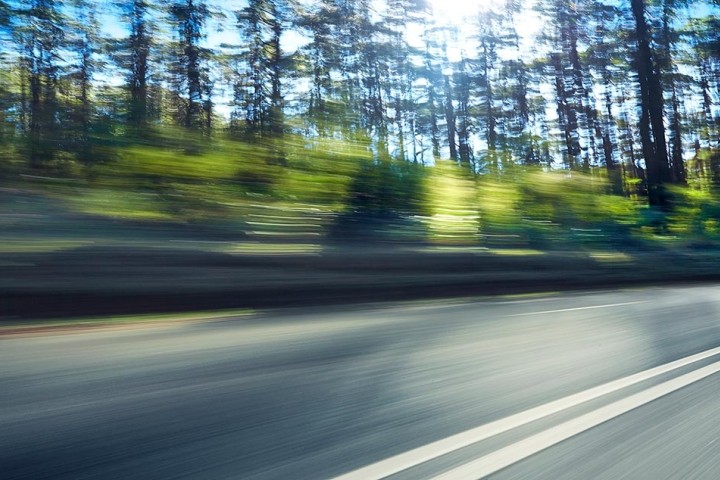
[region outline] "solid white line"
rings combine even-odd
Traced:
[[[645,301],[636,301],[634,302],[627,302],[621,303],[600,305],[581,307],[553,310],[534,312],[525,313],[508,315],[507,317],[514,317],[535,315],[553,313],[574,311],[594,309],[607,308],[630,305],[645,303]]]
[[[360,480],[381,479],[467,446],[561,411],[646,380],[716,355],[720,354],[720,347],[712,349],[616,380],[601,385],[537,407],[474,428],[408,451],[339,476],[335,480]]]
[[[655,386],[551,428],[506,447],[438,476],[433,480],[462,480],[481,479],[541,451],[592,428],[714,374],[720,372],[720,361]]]

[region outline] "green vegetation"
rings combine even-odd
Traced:
[[[529,13],[516,1],[482,3],[467,20],[439,23],[428,2],[417,0],[324,0],[320,1],[246,0],[232,10],[221,2],[191,0],[110,2],[103,0],[12,0],[0,3],[0,166],[3,252],[67,250],[100,240],[110,246],[128,236],[123,230],[145,227],[146,242],[162,244],[175,234],[149,235],[155,226],[189,236],[205,249],[229,252],[307,252],[344,244],[405,244],[420,248],[461,248],[528,256],[550,251],[587,251],[600,258],[624,258],[620,252],[715,246],[720,232],[720,56],[716,2],[538,0],[532,13],[545,20],[544,36],[532,39],[521,25]],[[115,32],[102,27],[110,18],[118,23]],[[216,237],[228,244],[211,246]]]
[[[648,206],[641,196],[615,195],[601,169],[588,173],[547,170],[540,167],[518,167],[501,175],[475,175],[451,161],[441,160],[429,167],[394,160],[374,161],[362,146],[343,140],[304,141],[298,137],[282,142],[285,160],[280,166],[270,160],[279,140],[267,147],[228,138],[213,138],[202,151],[188,152],[181,140],[155,145],[128,145],[113,149],[114,160],[72,170],[37,173],[19,166],[6,181],[4,214],[13,214],[13,191],[42,195],[64,214],[86,214],[69,221],[92,222],[92,218],[180,225],[198,229],[213,228],[234,234],[238,241],[321,243],[335,240],[363,240],[479,246],[495,249],[597,249],[616,250],[715,242],[720,226],[720,201],[712,185],[675,186],[672,190],[673,206],[663,212]],[[12,227],[4,231],[3,251],[36,249],[31,244],[13,240]],[[45,208],[38,202],[37,214]],[[172,130],[164,134],[174,139]]]

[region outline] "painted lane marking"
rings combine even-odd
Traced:
[[[460,480],[481,479],[530,456],[621,415],[651,402],[716,373],[720,372],[720,361],[683,375],[640,392],[553,427],[440,475],[433,480]]]
[[[581,307],[569,308],[563,309],[534,312],[523,313],[517,314],[507,315],[507,317],[515,317],[535,315],[554,313],[585,310],[607,308],[646,303],[646,301],[636,301],[634,302],[629,302],[610,304]]]
[[[336,477],[336,480],[360,480],[381,479],[462,448],[518,427],[638,383],[716,355],[720,354],[720,346],[656,367],[616,380],[586,390],[474,428],[388,458]]]

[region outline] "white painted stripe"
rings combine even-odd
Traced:
[[[600,408],[520,441],[438,476],[433,480],[462,480],[481,479],[541,451],[592,428],[680,389],[716,373],[720,372],[720,361],[665,382],[633,395]]]
[[[563,309],[543,311],[508,315],[507,317],[515,317],[535,315],[564,312],[606,308],[647,303],[644,301],[636,301],[634,302],[629,302],[610,304],[589,306]]]
[[[431,443],[408,451],[339,476],[335,480],[362,480],[381,479],[464,447],[583,403],[654,377],[677,369],[716,355],[720,354],[720,347],[712,349],[616,380],[601,385],[533,408]]]

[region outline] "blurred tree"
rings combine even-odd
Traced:
[[[648,196],[650,205],[666,208],[670,205],[665,184],[671,180],[664,123],[664,104],[663,91],[653,52],[651,34],[646,18],[646,6],[644,0],[631,0],[631,6],[635,24],[635,34],[637,45],[635,60],[635,65],[640,91],[640,104],[641,114],[639,128],[646,168]]]
[[[611,192],[617,194],[624,194],[621,166],[617,160],[620,153],[620,133],[615,111],[615,98],[619,96],[615,87],[629,81],[629,66],[623,51],[627,42],[628,31],[623,26],[623,12],[617,6],[598,3],[591,10],[590,24],[591,30],[586,58],[589,68],[601,81],[597,87],[601,100],[601,111],[595,113],[594,124],[596,137],[600,139],[602,147],[602,159],[608,176]],[[630,155],[627,163],[633,167],[635,160],[632,150],[632,140],[629,145]],[[627,173],[636,178],[634,168],[630,168]]]
[[[389,77],[386,82],[388,105],[392,111],[397,148],[395,157],[403,160],[407,160],[415,155],[408,155],[407,140],[408,135],[412,146],[412,151],[416,149],[414,135],[408,131],[409,117],[414,115],[415,105],[411,97],[412,87],[416,77],[416,70],[411,60],[419,55],[419,51],[408,43],[407,29],[412,25],[421,25],[422,17],[430,8],[425,0],[386,0],[386,14],[382,24],[383,28],[382,32],[387,36],[386,40],[389,70]]]
[[[103,136],[103,150],[117,152],[142,146],[183,148],[185,144],[217,149],[226,139],[193,133],[218,132],[229,124],[233,140],[247,147],[239,157],[265,161],[250,175],[268,180],[260,195],[276,195],[279,189],[271,178],[315,158],[303,144],[354,145],[349,158],[365,161],[355,201],[363,204],[364,187],[374,199],[389,185],[402,189],[401,163],[434,164],[446,156],[474,174],[500,173],[495,181],[513,181],[525,165],[576,171],[584,170],[612,193],[647,197],[650,205],[671,208],[668,183],[708,189],[709,182],[695,180],[711,176],[720,142],[720,47],[717,2],[705,2],[696,10],[685,0],[633,0],[629,2],[544,0],[533,2],[548,24],[544,40],[535,44],[521,29],[523,6],[518,0],[508,0],[478,9],[472,20],[435,18],[424,0],[247,0],[230,8],[199,0],[173,0],[169,5],[151,0],[114,1],[122,19],[122,40],[108,40],[118,33],[104,26],[106,2],[91,0],[0,0],[0,140],[13,168],[24,161],[33,168],[63,165],[74,173],[76,163],[91,163],[101,155],[96,144]],[[336,174],[344,188],[359,172],[349,168]],[[379,171],[396,178],[375,187]],[[221,19],[210,6],[236,10]],[[221,80],[215,48],[225,54]],[[237,34],[237,45],[215,45]],[[210,28],[233,30],[207,36]],[[119,72],[127,77],[123,86],[116,80]],[[106,50],[113,62],[104,63]]]
[[[442,109],[440,93],[443,87],[441,66],[441,62],[437,53],[438,45],[435,38],[437,29],[431,28],[426,20],[424,27],[424,50],[422,54],[422,66],[419,75],[424,82],[424,101],[419,102],[416,107],[416,119],[418,123],[417,131],[424,137],[429,137],[433,163],[440,158],[440,133],[439,116]],[[421,155],[424,160],[424,151],[421,151]]]
[[[686,0],[661,0],[660,5],[661,9],[659,31],[657,58],[657,66],[665,92],[670,91],[670,112],[665,115],[668,119],[669,141],[669,150],[670,176],[672,182],[678,184],[686,184],[686,175],[683,154],[683,138],[681,114],[681,96],[678,92],[681,87],[681,76],[674,61],[674,49],[679,38],[678,33],[674,27],[679,9],[690,3]]]
[[[151,61],[150,56],[153,43],[151,18],[154,11],[150,2],[146,0],[133,0],[129,2],[117,2],[123,18],[128,25],[129,35],[113,49],[114,58],[120,67],[127,72],[127,89],[129,96],[128,115],[127,113],[128,124],[140,133],[146,128],[149,120],[149,112],[150,82],[151,74],[150,69]]]
[[[206,19],[211,14],[205,2],[193,0],[184,0],[170,6],[169,14],[177,32],[174,56],[172,63],[169,67],[173,80],[180,123],[187,128],[209,132],[212,126],[212,85],[210,81],[207,63],[211,54],[210,50],[200,45],[205,35],[204,28]]]
[[[65,18],[61,12],[62,2],[55,0],[32,0],[27,4],[17,9],[18,23],[14,31],[16,43],[20,50],[21,76],[21,109],[26,112],[27,124],[21,126],[27,133],[26,147],[30,168],[39,168],[51,160],[60,147],[60,140],[58,90],[60,51],[65,40]]]
[[[102,47],[102,40],[99,36],[99,24],[96,14],[96,4],[87,0],[72,0],[70,5],[73,13],[73,20],[68,22],[67,45],[76,56],[77,62],[70,73],[73,91],[77,92],[74,96],[76,100],[69,106],[70,114],[69,125],[65,127],[65,135],[68,140],[68,149],[75,154],[80,162],[87,165],[93,161],[93,143],[92,132],[94,116],[94,107],[91,94],[93,77],[98,68],[102,66],[97,57],[97,53]]]
[[[500,170],[498,150],[498,118],[501,114],[496,97],[495,81],[499,67],[500,60],[498,54],[498,50],[509,45],[510,37],[505,34],[505,26],[501,12],[485,10],[478,13],[476,30],[479,52],[477,62],[479,70],[477,76],[478,87],[475,94],[479,103],[479,126],[485,133],[484,138],[486,145],[486,155],[485,162],[495,173]]]
[[[720,93],[720,17],[711,15],[690,22],[682,33],[692,46],[690,62],[697,70],[701,101],[701,108],[694,126],[694,132],[698,147],[713,147],[720,150],[720,111],[714,107],[718,93]]]
[[[471,136],[473,128],[471,113],[471,103],[473,75],[469,68],[468,62],[464,56],[462,56],[456,67],[454,74],[454,80],[456,96],[455,117],[457,131],[458,147],[458,156],[460,164],[472,171],[474,168],[474,156],[471,141]]]
[[[15,103],[14,93],[11,90],[10,80],[11,68],[0,68],[0,146],[7,150],[9,144],[14,138],[15,123],[11,111]],[[12,10],[9,4],[4,1],[0,0],[0,65],[9,67],[10,63],[10,52],[6,50],[11,43],[12,34],[11,21]],[[4,155],[0,154],[0,163]]]
[[[553,50],[550,56],[550,63],[554,71],[558,118],[564,139],[566,160],[570,169],[581,169],[588,171],[591,164],[597,164],[597,113],[592,81],[583,60],[582,44],[593,34],[588,27],[592,24],[583,20],[592,15],[593,3],[575,2],[559,0],[550,2],[548,13],[554,18],[554,35],[550,38]]]
[[[333,99],[333,84],[331,71],[338,69],[341,62],[340,53],[341,43],[337,39],[338,27],[342,22],[337,6],[333,0],[321,0],[314,8],[302,10],[296,23],[308,33],[309,41],[304,50],[305,59],[309,75],[309,90],[307,94],[307,114],[313,130],[321,136],[327,136],[331,130],[331,119]],[[334,117],[335,122],[345,122],[343,118]]]
[[[283,25],[288,6],[283,2],[276,0],[250,0],[247,6],[236,13],[237,22],[242,42],[245,46],[240,57],[244,69],[238,73],[233,90],[235,96],[234,101],[236,117],[245,119],[246,128],[252,133],[283,133],[283,114],[282,75],[288,60],[282,56],[281,39],[284,29]]]
[[[456,115],[454,103],[454,95],[450,72],[443,71],[444,81],[444,112],[446,125],[448,149],[449,149],[449,158],[454,161],[458,161],[457,140],[457,136]]]

